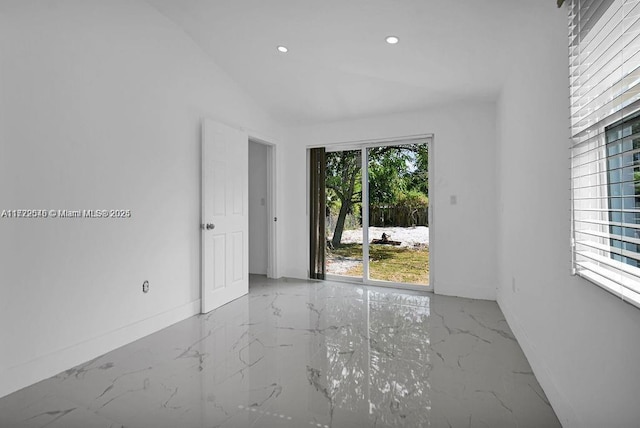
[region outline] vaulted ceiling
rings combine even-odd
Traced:
[[[150,4],[186,31],[202,49],[276,119],[287,125],[300,125],[412,110],[469,99],[496,99],[509,67],[510,57],[518,46],[518,32],[533,25],[527,18],[530,8],[539,6],[541,0],[202,0],[147,0]],[[399,36],[400,42],[395,45],[386,44],[385,37],[389,35]],[[276,50],[277,45],[285,45],[290,51],[284,55]]]

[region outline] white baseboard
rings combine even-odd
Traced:
[[[290,269],[283,272],[285,273],[281,275],[280,278],[288,278],[305,280],[309,279],[309,273],[308,269]]]
[[[458,286],[454,284],[444,284],[439,280],[433,284],[433,289],[435,294],[458,297],[474,299],[496,301],[496,291],[494,287],[486,288],[488,287],[474,287],[467,284]]]
[[[578,428],[584,426],[568,401],[558,388],[551,373],[544,360],[531,341],[519,322],[517,317],[512,313],[507,304],[498,296],[497,302],[506,319],[507,323],[514,334],[528,361],[539,383],[547,397],[559,420],[563,427],[568,428]]]
[[[11,367],[0,374],[0,398],[40,381],[56,375],[63,371],[97,357],[169,326],[199,313],[201,304],[199,299],[197,300],[118,329],[71,346],[67,348],[45,355],[31,361]]]

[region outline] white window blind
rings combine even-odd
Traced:
[[[569,38],[571,129],[572,144],[571,159],[573,258],[573,271],[640,308],[640,0],[574,0],[569,2]]]

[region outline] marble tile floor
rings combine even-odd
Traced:
[[[561,426],[496,303],[459,298],[326,281],[272,280],[252,275],[250,294],[205,315],[196,316],[0,399],[0,428],[46,427],[53,428],[246,428],[456,427],[557,427]]]

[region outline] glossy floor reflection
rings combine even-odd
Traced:
[[[39,383],[0,399],[0,427],[100,428],[303,427],[537,427],[558,427],[559,423],[496,303],[338,283],[252,277],[250,294],[208,314],[196,316]]]

